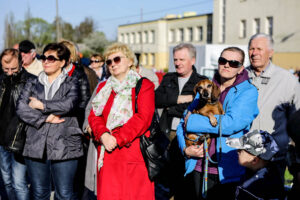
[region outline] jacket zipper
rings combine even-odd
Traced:
[[[3,96],[5,92],[6,88],[3,88],[0,99],[0,105],[1,107],[2,103]]]
[[[16,135],[15,133],[14,139],[11,145],[11,147],[14,147],[14,142],[15,144],[16,138],[17,136],[21,125],[19,123],[17,130],[16,131]]]

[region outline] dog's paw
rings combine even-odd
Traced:
[[[211,118],[210,121],[211,125],[215,127],[216,125],[217,127],[218,122],[216,118]]]

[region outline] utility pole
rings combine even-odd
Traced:
[[[140,58],[140,64],[142,60],[141,59],[144,59],[143,50],[143,41],[144,43],[143,37],[144,39],[143,34],[143,10],[141,7],[141,39],[140,37],[141,41],[140,39],[141,43],[141,52],[140,56],[141,54]]]
[[[58,7],[58,0],[56,0],[56,36],[57,42],[59,42],[61,37],[60,28],[59,20]]]

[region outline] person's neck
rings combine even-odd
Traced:
[[[193,72],[193,70],[188,73],[184,75],[178,76],[181,78],[189,78]]]
[[[54,73],[49,75],[47,73],[48,78],[48,82],[51,83],[62,73],[62,70],[58,70],[58,71]]]
[[[68,71],[73,65],[73,63],[71,63],[69,64],[64,68]]]
[[[267,64],[262,67],[252,67],[256,76],[258,76],[269,66],[270,62],[270,60]]]
[[[23,63],[23,67],[26,68],[30,66],[35,60],[34,58],[30,64],[27,64]]]
[[[117,76],[115,76],[116,79],[121,82],[123,81],[129,72],[129,69],[125,74],[121,74]]]
[[[234,84],[234,83],[236,79],[236,77],[229,79],[225,79],[221,77],[220,78],[220,89],[222,93],[227,87],[229,87]]]

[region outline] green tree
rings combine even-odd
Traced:
[[[84,38],[88,37],[89,35],[95,31],[96,27],[95,28],[95,23],[93,19],[88,17],[84,19],[85,20],[78,25],[80,26],[76,26],[75,29],[75,36],[74,38],[77,43],[81,43],[82,42]]]
[[[52,25],[48,23],[48,22],[41,18],[31,18],[24,21],[23,35],[27,36],[28,32],[30,37],[26,38],[32,41],[36,44],[36,48],[40,50],[44,47],[43,46],[49,43],[54,41],[55,35]],[[27,24],[30,24],[29,28],[28,26],[27,28]]]
[[[86,37],[83,41],[84,44],[91,49],[94,53],[99,52],[97,53],[102,53],[107,45],[109,45],[110,42],[107,40],[105,34],[102,32],[97,32],[99,31],[91,33],[87,38]]]

